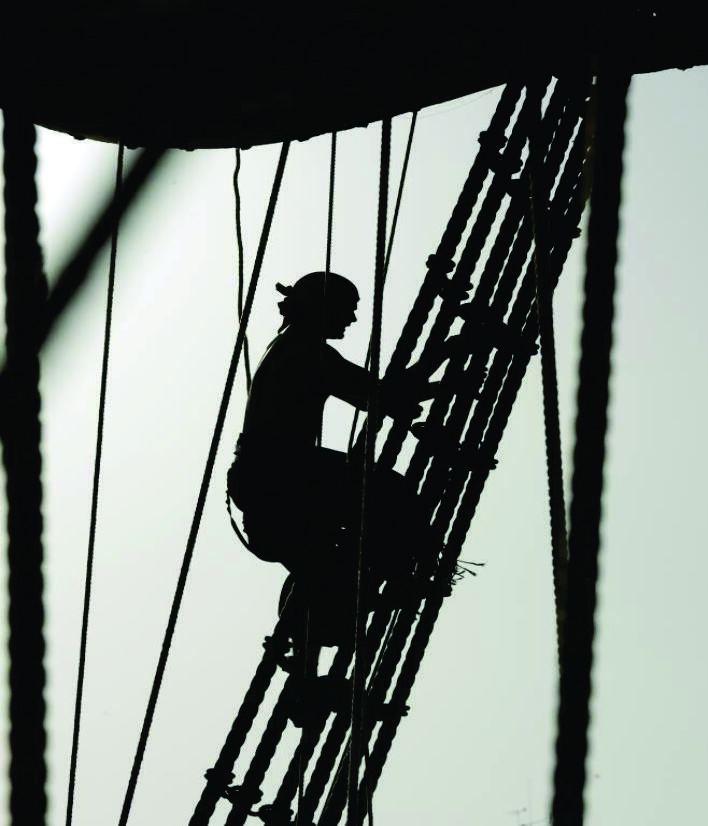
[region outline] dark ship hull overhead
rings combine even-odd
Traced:
[[[383,0],[376,2],[227,3],[192,0],[86,3],[68,0],[6,16],[0,94],[2,106],[21,98],[35,123],[73,135],[140,146],[195,148],[252,146],[347,129],[486,89],[535,72],[565,73],[587,71],[590,55],[607,52],[618,55],[632,73],[708,64],[705,12],[653,0],[639,9],[614,3],[610,18],[586,4],[550,4],[539,8],[514,0],[501,4]]]

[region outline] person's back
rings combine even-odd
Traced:
[[[304,326],[290,326],[278,334],[268,347],[260,362],[253,378],[243,425],[244,438],[270,441],[300,446],[315,446],[320,430],[325,401],[336,386],[335,376],[342,368],[344,360],[331,346],[323,342],[320,337]]]
[[[359,294],[352,283],[338,274],[309,273],[291,287],[277,286],[286,298],[278,305],[284,320],[281,329],[264,354],[253,377],[243,427],[229,481],[229,492],[235,504],[242,510],[252,552],[264,560],[280,561],[290,570],[300,574],[321,563],[328,542],[345,516],[343,509],[350,499],[345,455],[317,447],[325,401],[332,394],[356,404],[365,402],[366,371],[345,360],[325,340],[343,337],[346,327],[355,320]]]

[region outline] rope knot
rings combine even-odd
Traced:
[[[234,778],[234,773],[218,767],[214,767],[206,770],[204,776],[207,781],[210,785],[215,785],[220,786],[225,789],[231,782]]]
[[[250,814],[261,819],[266,826],[290,826],[292,820],[293,810],[282,804],[264,804],[257,810]]]
[[[428,258],[426,262],[427,268],[431,271],[447,275],[449,273],[453,270],[455,266],[454,261],[450,258],[442,256],[437,253],[433,253]]]
[[[244,786],[237,785],[227,787],[221,796],[233,804],[240,803],[247,805],[257,803],[262,797],[262,791],[257,788],[251,788]]]
[[[503,131],[484,130],[480,134],[478,140],[481,148],[487,151],[498,152],[506,143],[507,139]]]
[[[474,285],[470,281],[462,282],[457,282],[453,279],[446,279],[439,289],[439,294],[443,299],[453,301],[458,303],[464,301],[469,298],[469,293],[472,289]]]

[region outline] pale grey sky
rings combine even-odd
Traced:
[[[704,383],[708,336],[705,325],[704,235],[708,220],[707,69],[636,77],[631,88],[606,493],[587,810],[589,826],[659,825],[706,818],[702,792],[708,772],[705,701],[708,685],[703,639],[708,613],[702,587],[708,575],[704,535],[707,400]],[[84,716],[75,815],[76,826],[116,823],[189,526],[235,332],[235,249],[231,183],[232,151],[174,153],[146,199],[122,227]],[[459,584],[444,609],[374,801],[378,823],[510,826],[546,817],[551,789],[555,701],[554,633],[539,370],[533,368],[525,382],[463,555],[486,564],[477,578]],[[223,479],[243,411],[243,376],[232,405],[130,823],[186,822],[261,653],[262,639],[271,629],[283,571],[248,556],[232,535],[223,504]],[[104,255],[94,278],[68,315],[43,358],[51,826],[63,823],[89,512],[107,263]],[[454,201],[499,94],[492,90],[421,112],[386,295],[386,353],[390,351]],[[274,284],[323,266],[329,141],[326,137],[293,146],[251,325],[253,353],[261,351],[277,327]],[[342,134],[339,141],[333,268],[355,278],[362,294],[360,319],[340,348],[345,356],[363,362],[369,329],[380,130],[373,126]],[[112,182],[116,148],[40,132],[40,204],[48,272],[54,273]],[[569,482],[584,238],[580,238],[569,261],[556,297],[561,414]],[[253,258],[278,149],[265,146],[244,153],[243,190],[247,261]],[[350,417],[332,405],[326,433],[329,444],[343,448]],[[400,167],[409,117],[394,122],[394,177]]]

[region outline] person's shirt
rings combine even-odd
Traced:
[[[272,444],[282,444],[300,448],[314,445],[320,431],[325,401],[331,394],[358,407],[366,406],[367,374],[364,369],[346,360],[331,346],[309,331],[288,327],[270,343],[254,374],[244,420],[243,431],[245,437]]]

